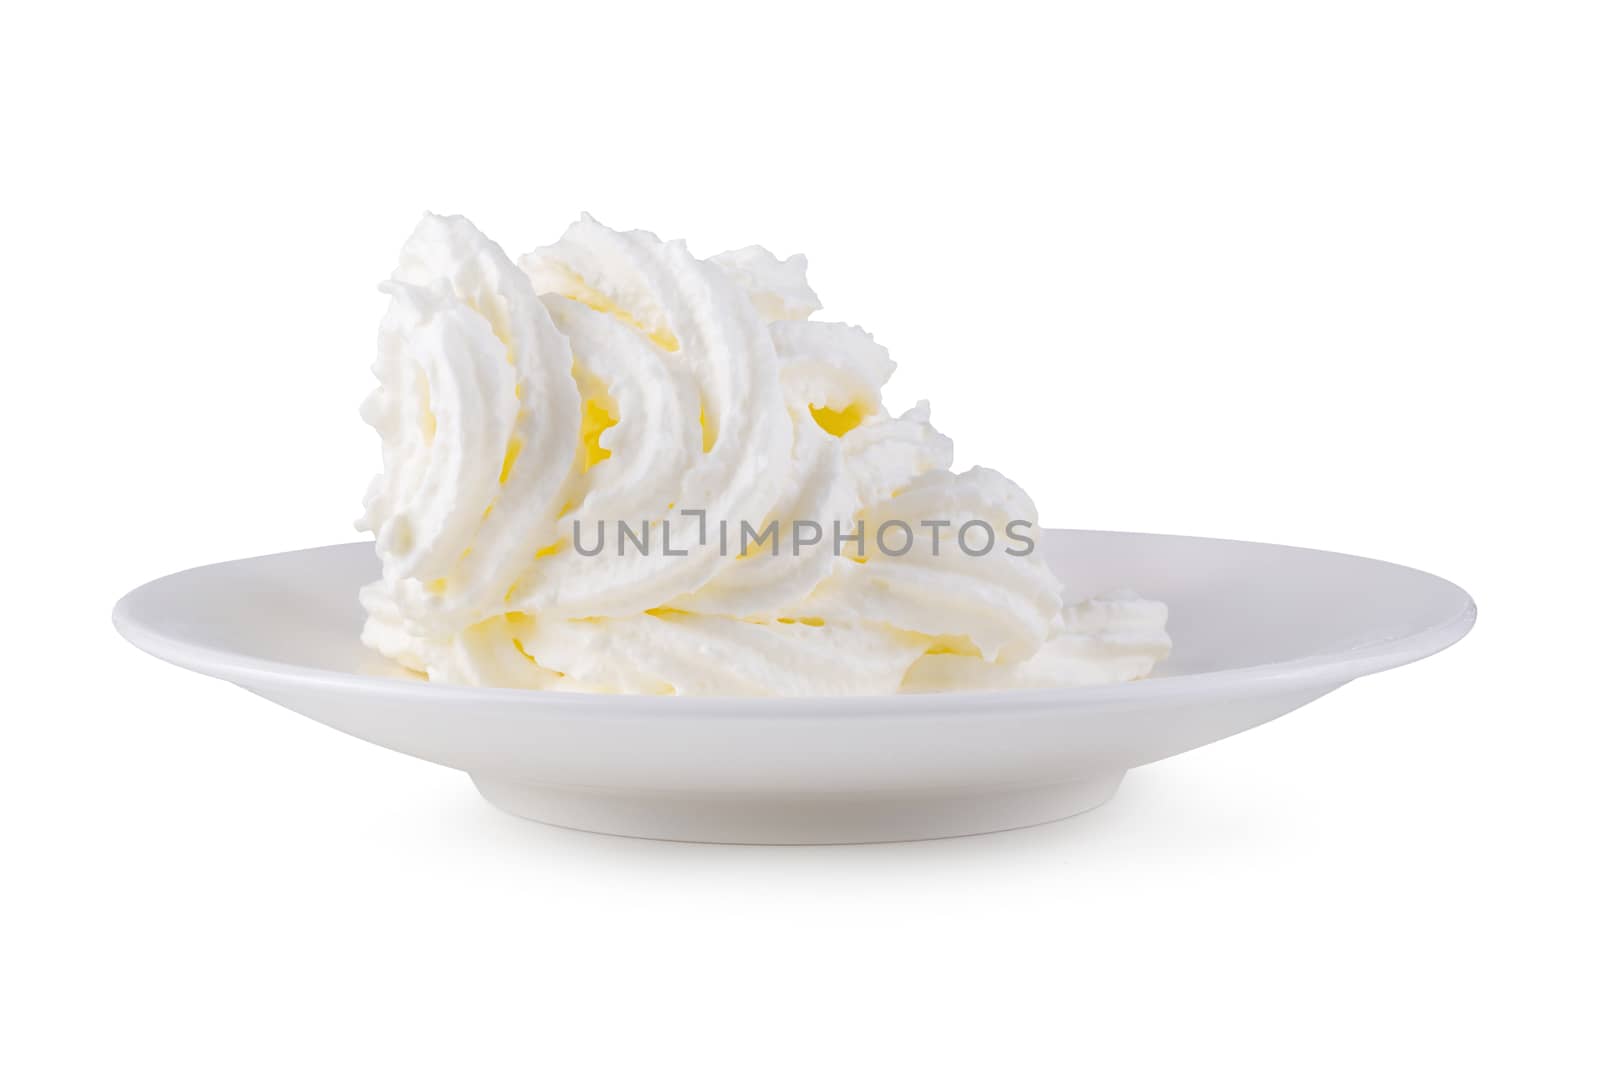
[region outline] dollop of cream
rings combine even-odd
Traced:
[[[585,215],[560,240],[515,262],[464,218],[428,215],[415,228],[384,291],[392,298],[379,330],[376,388],[361,409],[382,440],[383,469],[369,487],[359,528],[374,533],[383,577],[362,590],[367,645],[433,680],[469,685],[694,695],[804,695],[1094,684],[1143,678],[1168,652],[1165,606],[1122,592],[1070,606],[1041,554],[956,550],[955,531],[975,520],[1002,534],[1015,522],[1037,539],[1037,513],[1025,492],[992,469],[951,473],[952,443],[932,427],[926,402],[895,416],[880,395],[896,364],[858,327],[809,319],[822,306],[807,281],[804,256],[781,260],[757,246],[698,260],[684,245],[643,231],[615,232]],[[778,522],[780,551],[739,550],[741,529],[761,531]],[[656,533],[652,551],[618,551],[617,522]],[[872,533],[896,525],[914,532],[905,551],[885,550]],[[815,545],[790,536],[798,522],[822,531]],[[597,555],[578,548],[604,530],[612,539]],[[835,531],[867,533],[836,552]]]

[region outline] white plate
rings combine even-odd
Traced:
[[[564,826],[615,834],[699,841],[793,843],[860,842],[964,835],[1036,824],[1081,813],[1111,798],[1126,770],[1200,746],[1274,719],[1358,677],[1424,658],[1459,640],[1474,625],[1475,606],[1464,590],[1427,573],[1359,557],[1265,544],[1143,534],[1049,530],[1040,544],[1074,599],[1124,586],[1169,604],[1175,652],[1152,679],[1115,686],[855,698],[765,699],[579,695],[435,685],[396,669],[361,645],[357,588],[378,575],[370,543],[331,546],[200,567],[156,580],[127,594],[113,611],[116,628],[133,644],[179,666],[227,680],[327,725],[392,749],[467,771],[488,801],[513,814]]]

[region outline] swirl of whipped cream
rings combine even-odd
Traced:
[[[422,635],[445,638],[486,616],[525,567],[526,546],[546,543],[555,537],[557,511],[574,474],[570,451],[579,431],[579,409],[570,344],[550,319],[525,275],[465,219],[426,215],[402,250],[399,267],[384,288],[393,298],[380,330],[375,374],[381,383],[363,406],[363,417],[380,432],[385,468],[372,484],[358,528],[376,532],[385,585],[412,628]]]
[[[760,523],[780,500],[793,467],[794,425],[786,412],[772,339],[747,295],[716,265],[694,259],[681,241],[662,242],[647,232],[614,233],[586,216],[553,245],[524,258],[522,265],[572,338],[581,375],[591,386],[585,402],[596,447],[585,453],[599,495],[574,500],[576,529],[597,529],[600,520],[660,523],[681,508],[700,508],[708,525]],[[702,586],[726,563],[710,538],[679,545],[688,555],[583,556],[559,544],[533,570],[508,603],[512,610],[577,617],[624,617],[659,607]],[[656,388],[646,362],[661,364],[673,381],[671,389]],[[606,466],[618,456],[635,459],[635,469]],[[685,422],[697,438],[685,454]],[[657,424],[670,431],[658,452]]]
[[[1141,678],[1166,654],[1165,607],[1124,594],[1069,607],[1040,555],[960,550],[958,531],[1037,523],[1027,494],[992,470],[951,473],[952,444],[931,426],[926,402],[893,416],[880,396],[895,364],[860,328],[808,319],[821,306],[806,280],[804,257],[780,260],[756,246],[703,260],[644,231],[615,232],[585,215],[556,242],[515,263],[463,218],[427,215],[402,250],[378,340],[377,388],[362,409],[383,440],[383,470],[370,487],[360,528],[375,532],[383,577],[362,591],[366,644],[435,680],[478,685],[654,693],[771,695],[1073,684]],[[772,551],[735,551],[717,531],[763,530],[775,521],[784,532],[809,523],[820,536]],[[926,533],[897,555],[868,534],[840,553],[833,534],[888,525]],[[616,551],[616,523],[655,533],[654,551]],[[610,528],[614,548],[594,553],[573,539]]]

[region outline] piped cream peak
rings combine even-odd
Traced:
[[[804,256],[777,257],[756,245],[701,260],[685,244],[580,218],[556,241],[515,262],[464,218],[424,216],[384,288],[392,301],[379,330],[376,389],[361,410],[382,439],[383,465],[367,496],[362,528],[375,532],[382,576],[363,591],[366,643],[431,678],[463,684],[685,695],[875,694],[912,689],[1044,685],[1141,677],[1167,652],[1164,607],[1121,593],[1069,606],[1042,555],[928,553],[925,538],[900,555],[871,537],[842,547],[797,536],[745,551],[768,528],[840,530],[936,527],[978,518],[995,527],[1038,518],[1025,492],[991,469],[951,472],[952,443],[932,427],[925,403],[895,416],[881,399],[895,362],[864,330],[811,318],[822,306],[808,283]],[[599,551],[579,534],[605,526],[651,551]],[[688,517],[696,518],[699,536],[682,536]]]

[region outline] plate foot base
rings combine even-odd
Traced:
[[[510,814],[548,824],[606,834],[681,841],[760,844],[834,844],[900,841],[970,835],[1031,826],[1080,814],[1110,800],[1124,775],[1118,774],[1041,786],[971,791],[907,791],[824,793],[625,791],[539,784],[473,775],[474,784],[491,804]]]

